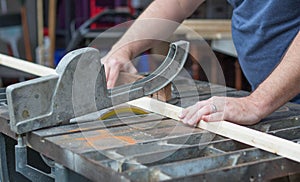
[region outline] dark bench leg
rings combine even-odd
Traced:
[[[3,182],[9,182],[8,168],[7,163],[6,152],[6,148],[5,139],[2,133],[0,133],[0,181]]]

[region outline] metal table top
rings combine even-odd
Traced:
[[[120,118],[114,118],[103,121],[98,120],[80,123],[72,123],[38,130],[26,134],[27,145],[47,157],[75,172],[93,181],[183,181],[197,181],[201,180],[214,181],[221,180],[242,181],[263,180],[276,178],[300,172],[300,163],[295,162],[261,150],[200,129],[187,126],[179,122],[152,113],[145,115],[132,115]],[[300,140],[300,105],[288,103],[257,124],[250,127],[252,128],[296,142]],[[196,82],[197,87],[193,87],[184,81],[177,81],[177,87],[181,89],[180,94],[173,90],[173,99],[169,102],[185,107],[192,104],[198,100],[209,98],[214,89],[214,95],[223,95],[238,97],[246,95],[249,93],[217,85],[209,84],[205,82]],[[10,130],[6,106],[0,106],[0,132],[13,138],[17,137]],[[198,95],[193,91],[199,91]]]

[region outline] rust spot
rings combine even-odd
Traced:
[[[23,110],[22,115],[23,118],[25,119],[30,117],[29,111],[27,110]]]
[[[99,135],[99,136],[88,137],[84,138],[78,138],[75,140],[80,141],[95,142],[95,141],[108,139],[111,138],[115,138],[115,139],[123,141],[129,144],[136,144],[136,140],[130,137],[126,136],[103,136]]]
[[[136,140],[130,137],[126,136],[116,136],[114,137],[120,140],[124,141],[129,144],[136,144]]]
[[[92,143],[96,141],[108,139],[115,139],[120,140],[129,144],[136,144],[136,140],[131,137],[127,136],[120,136],[112,135],[112,134],[105,131],[99,131],[100,134],[95,136],[92,136],[80,138],[75,139],[78,141],[87,141],[88,143]]]

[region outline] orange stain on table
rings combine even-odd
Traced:
[[[84,138],[77,138],[76,140],[80,141],[84,141],[87,140],[85,141],[90,142],[92,143],[96,141],[108,139],[112,139],[115,138],[115,139],[123,141],[129,144],[136,144],[136,140],[128,136],[117,136],[113,135],[110,133],[106,131],[102,130],[100,132],[99,130],[99,135],[83,137]]]
[[[124,141],[130,144],[136,144],[136,140],[130,137],[126,136],[116,136],[114,137],[120,140]]]

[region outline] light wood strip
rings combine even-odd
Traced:
[[[17,58],[12,57],[2,54],[0,54],[0,65],[3,65],[10,68],[22,71],[28,73],[38,76],[44,76],[52,74],[56,74],[56,72],[54,69],[44,66],[27,61],[22,60]]]
[[[192,39],[198,39],[202,37],[202,38],[207,39],[231,39],[231,21],[226,19],[226,20],[221,19],[219,20],[213,20],[187,19],[179,26],[175,32],[175,34],[185,34],[187,38]]]

